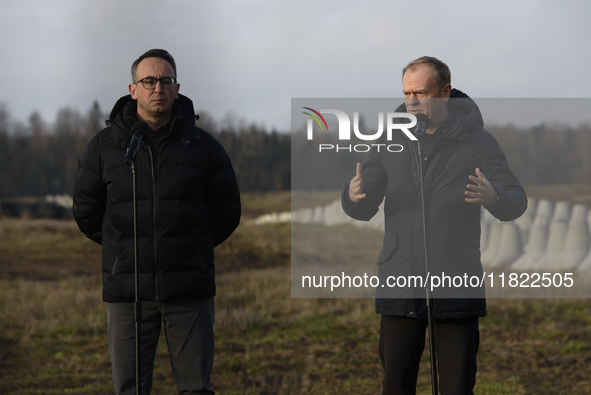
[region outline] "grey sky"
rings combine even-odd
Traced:
[[[591,83],[589,42],[591,37],[591,2],[570,0],[566,2],[521,0],[517,2],[431,1],[316,1],[80,0],[23,0],[17,1],[0,0],[0,43],[2,50],[0,102],[4,102],[14,118],[25,122],[32,111],[39,111],[47,122],[52,122],[58,109],[69,107],[85,112],[96,98],[105,112],[109,112],[115,101],[127,93],[131,62],[149,48],[165,48],[173,54],[177,63],[181,92],[193,100],[197,109],[205,109],[219,120],[230,111],[250,121],[284,130],[290,128],[290,98],[295,97],[401,97],[401,70],[408,61],[423,55],[435,56],[446,62],[452,70],[452,85],[475,97],[505,98],[526,97],[589,97]]]

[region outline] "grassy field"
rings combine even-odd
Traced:
[[[372,299],[291,299],[290,294],[290,225],[241,226],[232,237],[216,250],[218,295],[216,299],[216,353],[211,385],[220,394],[380,394],[382,371],[378,354],[379,317],[374,312]],[[2,219],[0,223],[0,394],[112,394],[111,369],[107,347],[105,304],[101,301],[100,248],[80,234],[72,221]],[[481,320],[481,342],[476,394],[591,394],[591,313],[589,300],[489,300],[488,316]],[[268,212],[289,210],[289,193],[249,194],[244,195],[245,219]],[[153,394],[176,394],[165,342],[160,339],[155,366]],[[419,394],[430,394],[428,354],[424,353],[418,385]]]

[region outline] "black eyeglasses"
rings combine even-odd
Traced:
[[[173,88],[176,82],[175,78],[171,77],[164,77],[160,78],[150,77],[146,77],[142,79],[134,82],[134,84],[141,82],[145,89],[154,89],[159,81],[164,89],[169,89]]]

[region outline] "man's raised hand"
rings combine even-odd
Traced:
[[[479,204],[485,206],[489,206],[495,204],[499,195],[486,178],[479,168],[476,168],[476,173],[477,177],[473,176],[469,176],[470,181],[474,182],[477,185],[471,184],[467,184],[467,190],[464,195],[469,196],[465,200],[466,202]]]
[[[349,187],[349,198],[351,202],[356,203],[362,199],[366,197],[366,195],[363,191],[363,184],[362,167],[361,163],[357,163],[356,170],[356,174],[350,182]]]

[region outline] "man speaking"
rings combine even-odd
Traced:
[[[214,296],[216,292],[214,277],[214,247],[223,242],[239,224],[241,208],[236,178],[229,159],[221,145],[209,134],[195,125],[195,115],[192,100],[180,95],[174,58],[165,50],[153,49],[140,56],[131,66],[132,82],[129,86],[130,94],[119,99],[110,114],[109,125],[91,140],[80,159],[74,187],[74,215],[82,233],[102,246],[103,299],[107,304],[109,350],[112,364],[115,393],[122,395],[135,393],[134,277],[134,216],[131,166],[126,164],[127,149],[138,121],[144,122],[143,137],[137,149],[137,183],[139,290],[141,305],[141,394],[150,394],[153,364],[161,327],[163,322],[170,355],[173,373],[180,394],[214,394],[209,385],[214,353]]]
[[[389,275],[425,275],[425,239],[427,243],[427,254],[432,272],[443,274],[482,273],[480,258],[480,206],[484,207],[500,220],[508,221],[519,217],[526,209],[527,199],[523,189],[511,171],[497,141],[483,129],[483,120],[477,105],[465,94],[451,87],[451,74],[447,65],[434,57],[422,57],[409,63],[403,70],[404,103],[395,111],[426,115],[425,134],[420,140],[422,154],[419,159],[417,143],[398,133],[392,142],[402,144],[404,149],[398,153],[371,151],[362,165],[357,163],[356,175],[342,193],[342,208],[352,218],[367,221],[373,217],[384,199],[385,230],[384,245],[378,260],[380,284],[384,284]],[[382,288],[376,291],[376,312],[381,315],[379,351],[384,371],[383,394],[415,394],[419,363],[424,348],[427,313],[424,289],[386,291]],[[486,315],[484,291],[462,293],[462,288],[434,298],[435,334],[441,393],[453,395],[473,394],[479,338],[478,317]],[[424,182],[424,218],[421,198],[420,173],[422,167]]]

